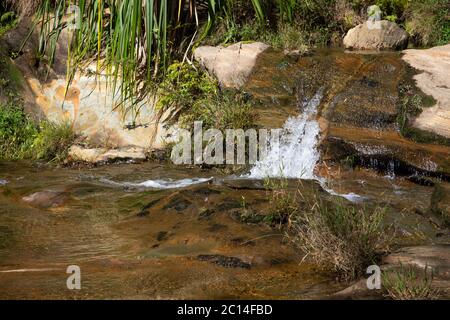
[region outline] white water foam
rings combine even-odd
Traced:
[[[182,180],[165,179],[149,180],[138,183],[126,182],[117,182],[107,179],[102,179],[99,181],[112,185],[133,188],[139,188],[162,189],[174,189],[183,188],[192,185],[204,183],[212,180],[214,178],[193,178],[191,179],[180,179]]]
[[[326,179],[316,176],[314,172],[316,166],[321,157],[317,147],[319,141],[320,129],[319,124],[316,119],[317,109],[320,104],[323,97],[323,89],[321,87],[311,100],[303,102],[303,113],[296,117],[290,117],[285,123],[282,129],[282,133],[279,145],[269,146],[268,154],[266,158],[258,162],[254,166],[246,177],[251,179],[278,178],[317,180],[326,191],[332,195],[340,196],[352,202],[361,202],[366,198],[354,193],[340,194],[329,188]]]
[[[320,130],[319,125],[315,118],[317,113],[317,109],[321,102],[323,95],[323,88],[321,88],[312,99],[303,103],[303,110],[302,114],[296,117],[290,117],[283,126],[279,144],[269,146],[267,156],[263,159],[257,162],[250,172],[248,178],[261,179],[268,177],[277,178],[275,177],[289,178],[316,179],[314,172],[315,167],[320,158],[317,148]]]
[[[9,183],[7,182],[9,181],[0,179],[0,186],[5,186],[5,185]]]

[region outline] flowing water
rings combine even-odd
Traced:
[[[276,178],[285,178],[312,179],[316,177],[314,173],[315,168],[320,156],[317,146],[319,139],[320,129],[316,117],[318,111],[318,107],[323,97],[323,87],[310,99],[303,102],[299,111],[300,115],[288,118],[283,127],[280,137],[280,141],[274,145],[270,145],[268,149],[268,154],[265,159],[258,161],[250,171],[250,178],[263,179],[267,177]]]
[[[270,145],[268,155],[239,178],[227,176],[219,170],[190,166],[177,166],[166,163],[118,164],[92,168],[56,168],[21,162],[0,162],[0,298],[58,299],[85,298],[136,298],[140,299],[209,298],[298,299],[327,297],[345,286],[307,262],[301,263],[303,256],[284,236],[283,231],[252,220],[252,212],[265,214],[269,207],[263,179],[268,176],[288,178],[288,188],[294,191],[300,189],[303,194],[314,193],[326,198],[340,194],[353,201],[382,205],[389,209],[388,222],[399,224],[401,236],[396,240],[398,245],[449,242],[434,218],[428,214],[434,183],[446,183],[439,170],[449,163],[449,147],[415,144],[400,137],[391,122],[395,114],[392,103],[399,80],[405,73],[398,54],[360,55],[324,49],[309,57],[293,59],[276,52],[269,52],[263,56],[247,87],[259,104],[257,108],[261,127],[282,129],[280,145]],[[67,267],[71,265],[79,265],[82,277],[82,290],[67,290]],[[353,152],[352,163],[348,163],[347,148]],[[424,174],[419,180],[414,174]]]

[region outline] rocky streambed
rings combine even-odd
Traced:
[[[49,167],[17,162],[0,162],[0,298],[139,298],[146,299],[209,298],[300,299],[350,296],[344,289],[350,284],[341,282],[307,261],[276,223],[267,219],[269,202],[263,179],[229,176],[218,169],[176,165],[152,161],[139,164],[119,164],[78,169]],[[306,121],[316,121],[321,130],[314,145],[308,144],[320,157],[312,173],[314,180],[290,179],[286,188],[306,194],[316,194],[325,199],[341,196],[364,205],[383,205],[387,211],[387,222],[396,226],[396,236],[391,251],[396,253],[384,262],[388,265],[400,261],[434,261],[441,287],[448,290],[448,258],[450,235],[443,214],[449,210],[450,147],[437,136],[416,132],[415,140],[401,135],[401,116],[413,117],[401,109],[410,96],[421,101],[419,107],[426,109],[430,98],[412,83],[413,71],[401,58],[399,53],[364,54],[330,49],[316,51],[306,56],[288,55],[268,49],[259,56],[254,70],[244,88],[257,103],[260,127],[281,128],[288,118],[303,114],[307,101],[321,92],[317,108]],[[82,290],[68,290],[66,286],[68,265],[79,265],[82,275]],[[422,250],[410,249],[400,248],[421,246]],[[292,135],[301,141],[305,134]],[[302,154],[301,163],[309,153]]]

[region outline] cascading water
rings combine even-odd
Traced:
[[[303,102],[302,109],[302,114],[296,117],[290,117],[283,126],[279,142],[271,145],[268,148],[267,156],[263,159],[257,162],[251,170],[248,178],[259,179],[269,177],[297,178],[306,179],[316,179],[314,172],[315,167],[320,157],[317,147],[320,130],[319,125],[315,118],[319,106],[323,97],[323,88],[320,88],[311,100]]]
[[[314,171],[316,165],[320,158],[320,155],[317,149],[320,131],[319,125],[316,119],[317,109],[320,104],[323,97],[323,88],[320,88],[312,98],[303,102],[301,107],[302,113],[296,117],[290,117],[285,123],[279,136],[279,140],[271,140],[267,152],[266,156],[255,164],[249,174],[240,178],[259,179],[263,179],[267,177],[276,178],[303,179],[315,179],[323,183],[321,178],[315,176]],[[196,179],[173,180],[169,179],[165,180],[149,180],[138,183],[124,182],[126,183],[119,183],[104,179],[101,181],[110,184],[137,188],[141,187],[146,188],[165,189],[180,188],[195,184],[207,182],[212,179]]]

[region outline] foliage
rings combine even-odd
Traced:
[[[450,6],[448,0],[420,0],[418,1],[411,1],[404,14],[406,18],[405,25],[406,29],[411,36],[413,42],[417,45],[428,46],[450,44]]]
[[[158,93],[158,107],[161,109],[167,109],[171,107],[174,107],[180,111],[187,110],[193,107],[196,100],[207,98],[217,94],[217,82],[206,73],[190,65],[176,62],[169,66],[165,77],[159,86]]]
[[[349,280],[354,279],[362,275],[368,266],[375,263],[382,248],[388,243],[385,237],[385,227],[383,226],[384,210],[379,207],[371,208],[365,207],[359,208],[339,200],[327,203],[318,198],[313,202],[307,200],[307,206],[299,216],[295,224],[294,238],[306,255],[324,268],[336,272],[342,279]]]
[[[122,102],[129,102],[133,104],[137,101],[142,99],[146,91],[142,89],[149,83],[157,81],[162,74],[164,76],[173,56],[182,56],[185,51],[191,48],[196,36],[203,37],[208,33],[214,21],[216,13],[221,3],[214,0],[205,1],[183,0],[178,1],[158,0],[82,0],[74,1],[64,0],[55,2],[51,0],[42,0],[36,21],[41,31],[41,41],[40,51],[41,55],[49,55],[50,65],[53,61],[56,43],[62,31],[67,25],[67,21],[64,17],[69,5],[76,4],[80,9],[80,18],[76,29],[71,36],[71,43],[69,55],[69,79],[72,79],[77,68],[84,63],[97,60],[97,72],[105,71],[111,77],[112,83],[111,89],[119,94]],[[204,27],[203,34],[199,35],[199,21],[201,17]]]
[[[395,300],[434,300],[439,298],[440,292],[432,287],[432,276],[427,271],[427,267],[420,276],[412,266],[407,267],[401,266],[400,270],[396,270],[383,272],[382,277],[383,288],[386,292],[388,297]]]
[[[5,12],[4,13],[0,7],[0,38],[8,31],[14,27],[17,23],[17,18],[14,12],[9,11]]]
[[[288,180],[284,178],[277,180],[267,178],[264,182],[268,194],[269,204],[269,213],[265,216],[264,221],[274,226],[291,228],[294,217],[298,212],[297,192],[293,192],[288,189]]]
[[[42,160],[61,162],[66,158],[68,149],[72,144],[75,138],[71,125],[67,122],[59,124],[46,121],[42,121],[39,125],[39,130],[32,144],[33,156],[36,159],[44,159]]]
[[[23,110],[13,103],[9,103],[5,104],[0,104],[0,159],[12,159],[12,160],[31,157],[32,153],[31,151],[34,138],[37,136],[38,132],[36,127],[32,121],[24,114]]]
[[[215,95],[198,100],[194,103],[191,109],[187,110],[180,118],[180,124],[190,129],[194,121],[202,121],[204,129],[214,128],[225,132],[226,129],[242,129],[244,130],[255,127],[256,115],[245,93],[242,93],[230,91],[221,91]]]
[[[0,104],[0,160],[7,160],[32,159],[37,160],[60,161],[64,159],[67,151],[74,139],[74,135],[70,126],[66,124],[55,124],[47,121],[43,121],[38,124],[26,115],[22,107],[15,102],[11,102],[4,104]]]

